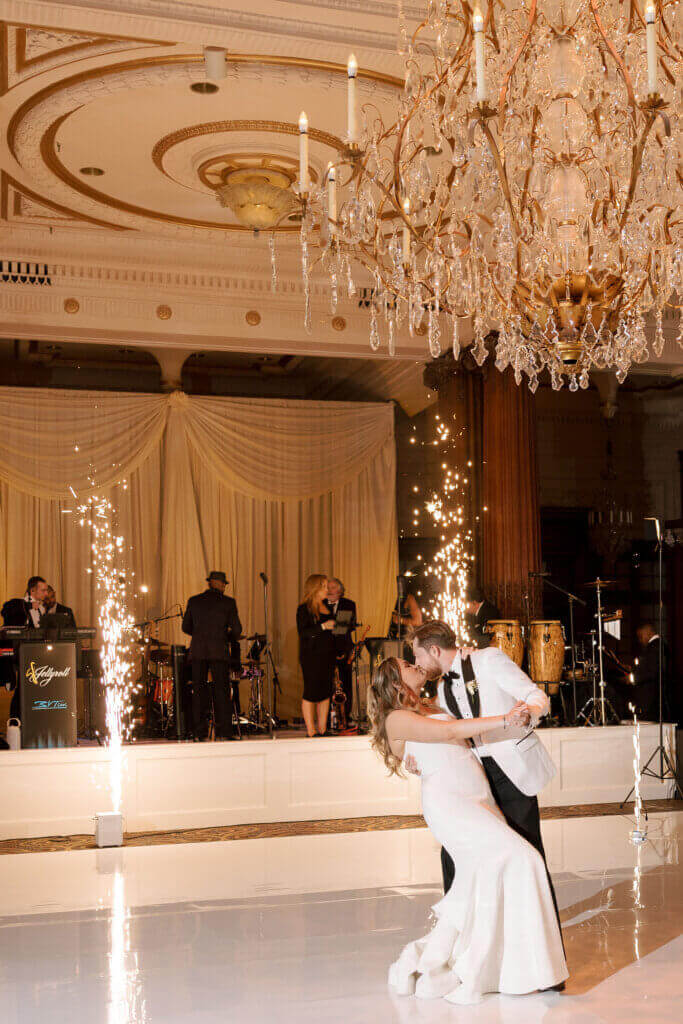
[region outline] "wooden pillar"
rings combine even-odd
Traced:
[[[516,385],[511,370],[501,374],[490,361],[480,369],[467,351],[456,363],[450,353],[426,365],[423,378],[426,386],[438,393],[439,416],[458,432],[457,460],[464,470],[471,461],[468,515],[475,541],[475,582],[480,583],[489,599],[498,606],[503,617],[524,620],[541,615],[541,581],[530,578],[529,573],[540,571],[540,514],[537,477],[535,405],[526,383]]]
[[[466,519],[472,530],[474,542],[475,572],[480,568],[482,538],[481,533],[482,481],[483,454],[482,449],[482,397],[483,377],[482,372],[467,352],[456,362],[450,352],[425,366],[423,378],[425,385],[438,394],[438,411],[442,421],[447,424],[455,441],[454,456],[459,469],[468,476],[466,511]]]
[[[537,467],[535,405],[525,380],[518,386],[510,369],[502,373],[489,366],[483,384],[483,504],[486,508],[483,521],[483,561],[481,582],[488,596],[499,608],[503,617],[526,620],[528,595],[528,617],[533,618],[541,614],[541,581],[533,579],[528,575],[541,570],[540,531],[540,515]]]

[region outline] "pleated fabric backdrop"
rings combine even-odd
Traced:
[[[149,593],[138,595],[133,613],[141,619],[171,611],[204,587],[210,569],[226,570],[247,633],[264,629],[262,570],[269,576],[269,619],[284,694],[278,708],[285,717],[297,711],[300,695],[295,612],[307,574],[319,571],[338,575],[358,604],[361,619],[376,636],[386,632],[395,599],[395,579],[398,565],[395,490],[396,464],[392,405],[388,404],[261,400],[173,395],[151,395],[0,387],[0,600],[22,595],[28,575],[41,574],[55,586],[59,600],[72,606],[81,624],[96,624],[97,610],[90,565],[90,536],[74,515],[77,499],[93,492],[106,495],[117,509],[118,531],[125,537],[128,568]],[[160,634],[169,641],[186,642],[176,618]]]

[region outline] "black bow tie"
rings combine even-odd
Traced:
[[[443,679],[445,681],[452,682],[460,678],[460,674],[453,671],[449,671],[444,674]]]

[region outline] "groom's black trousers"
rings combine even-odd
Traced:
[[[545,864],[545,855],[540,828],[540,815],[537,796],[528,796],[521,792],[502,770],[492,757],[482,757],[482,765],[486,774],[495,800],[509,826],[530,843],[542,855]],[[442,848],[441,859],[444,887],[444,892],[448,892],[453,883],[455,872],[454,862],[446,850]],[[548,871],[548,881],[559,924],[560,919],[558,906],[552,881]]]

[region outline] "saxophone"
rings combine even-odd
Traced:
[[[332,731],[337,732],[342,732],[347,729],[346,712],[346,696],[342,687],[338,667],[335,667],[335,673],[334,678],[335,690],[332,698],[330,714],[330,726]]]

